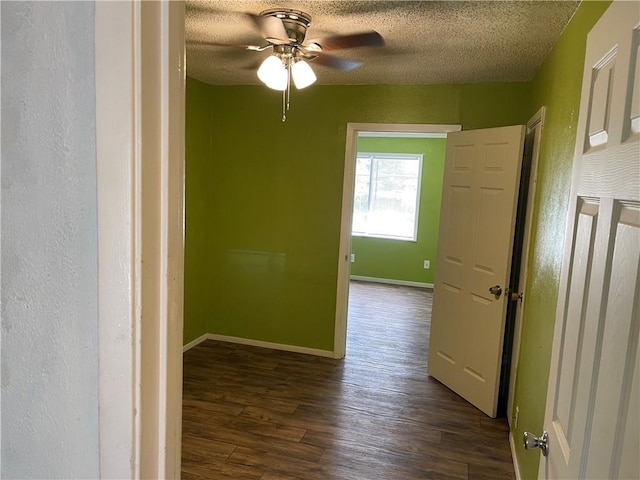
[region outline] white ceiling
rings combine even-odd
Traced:
[[[354,33],[374,29],[383,36],[387,45],[383,47],[369,47],[335,51],[329,53],[364,61],[364,65],[350,72],[337,71],[323,66],[311,64],[318,77],[318,84],[408,84],[469,83],[503,81],[529,81],[578,7],[579,1],[531,1],[527,0],[479,1],[345,1],[323,0],[285,1],[223,0],[186,0],[186,41],[265,45],[246,13],[258,14],[263,10],[279,7],[301,10],[311,15],[313,23],[307,33],[307,40],[328,33]],[[211,84],[228,85],[245,85],[260,84],[255,73],[258,63],[268,54],[244,50],[237,47],[216,46],[212,47],[192,46],[187,43],[187,72],[189,76]]]

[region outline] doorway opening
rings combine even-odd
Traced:
[[[400,125],[378,124],[348,124],[347,136],[341,232],[334,354],[337,359],[346,355],[346,347],[350,280],[380,281],[382,283],[405,283],[385,280],[382,274],[382,280],[375,275],[364,274],[356,268],[359,258],[357,249],[353,246],[359,239],[352,236],[353,207],[357,193],[356,166],[358,155],[358,140],[363,133],[369,136],[400,135],[404,132],[445,135],[450,131],[459,131],[462,127],[455,125]],[[509,284],[510,292],[520,294],[526,282],[526,260],[528,256],[527,248],[533,207],[533,196],[535,192],[536,169],[544,112],[543,108],[527,123],[527,134],[526,157],[522,160],[527,173],[523,178],[523,193],[518,203],[520,204],[514,249],[518,254],[513,257],[514,267]],[[500,401],[501,416],[505,413],[511,416],[511,405],[507,406],[507,402],[513,394],[514,374],[517,363],[523,299],[510,308],[504,340]]]
[[[352,232],[353,212],[356,195],[356,167],[358,155],[358,138],[374,139],[428,138],[446,137],[447,132],[462,130],[460,125],[408,124],[392,124],[348,123],[347,128],[347,134],[345,154],[345,162],[339,260],[336,305],[336,318],[334,344],[334,358],[344,358],[346,351],[347,325],[349,293],[349,285],[352,272],[352,260],[356,263],[360,259],[357,254],[352,258]],[[388,283],[412,284],[411,282],[393,281],[393,277],[398,275],[389,274],[388,266],[382,265],[382,273],[370,274],[381,267],[380,262],[373,261],[376,254],[376,243],[384,245],[388,241],[395,241],[390,238],[384,239],[379,236],[375,240],[370,236],[363,235],[356,240],[364,240],[364,249],[373,247],[373,251],[369,250],[370,264],[355,277],[361,280],[379,280],[388,276],[392,277],[392,281],[384,280]],[[370,143],[372,149],[382,147],[380,142],[376,148],[375,143]]]

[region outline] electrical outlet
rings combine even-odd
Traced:
[[[355,261],[355,254],[353,253],[351,253],[350,259],[351,263],[354,263]]]
[[[424,260],[424,269],[429,269],[430,267],[430,261],[428,260]]]

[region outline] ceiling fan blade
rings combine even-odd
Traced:
[[[315,44],[320,45],[323,50],[329,50],[344,49],[367,46],[383,46],[385,42],[382,36],[377,31],[369,31],[354,34],[338,35],[334,35],[311,40],[307,45]]]
[[[280,19],[273,16],[262,16],[250,14],[247,14],[259,29],[263,37],[264,38],[271,43],[276,44],[286,44],[291,43],[283,23]]]
[[[312,60],[314,63],[344,71],[348,71],[353,70],[359,67],[363,62],[358,61],[335,56],[328,55],[320,53],[313,53],[318,56]]]
[[[264,57],[253,58],[250,62],[243,63],[239,68],[240,68],[244,70],[257,70],[265,59]]]
[[[248,50],[257,51],[261,51],[269,47],[264,47],[253,45],[246,44],[226,43],[219,43],[203,41],[187,40],[186,43],[188,46],[205,47],[227,47],[242,48]]]

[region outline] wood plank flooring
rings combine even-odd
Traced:
[[[357,282],[352,282],[350,289],[349,323],[346,359],[338,360],[211,341],[204,342],[184,354],[184,371],[182,479],[328,480],[515,479],[508,441],[508,427],[505,419],[492,420],[426,374],[427,353],[432,293],[422,289]]]

